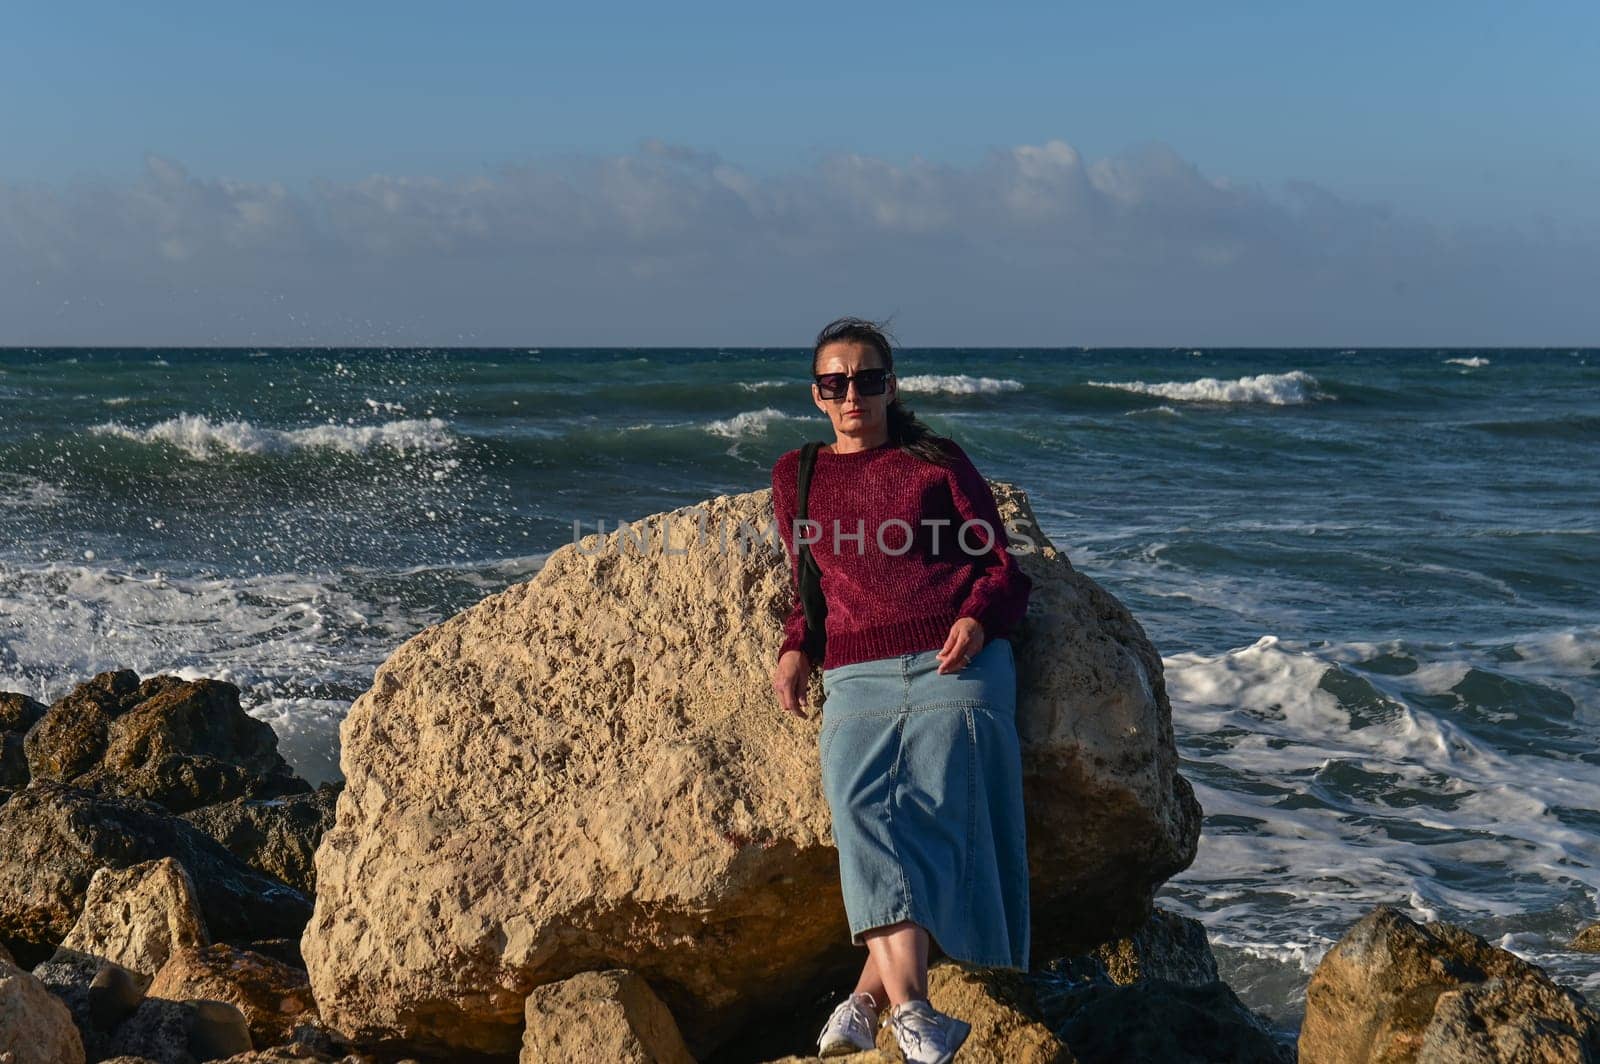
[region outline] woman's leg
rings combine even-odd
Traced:
[[[869,976],[879,984],[877,989],[868,986],[869,974],[865,969],[857,988],[872,993],[882,1008],[885,998],[879,996],[880,989],[886,997],[888,1006],[911,1000],[927,1000],[927,970],[928,936],[926,929],[908,920],[863,932],[869,951],[868,969],[876,969]]]
[[[869,947],[869,953],[861,974],[853,993],[865,993],[870,995],[880,1012],[887,1008],[888,1004],[885,982],[879,973],[876,960],[872,955]]]

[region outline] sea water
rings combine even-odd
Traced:
[[[1182,766],[1206,813],[1196,861],[1159,891],[1158,903],[1204,922],[1226,979],[1247,1003],[1289,1030],[1299,1025],[1308,973],[1351,923],[1382,901],[1421,919],[1454,920],[1597,997],[1600,963],[1563,947],[1600,906],[1600,350],[1097,350],[1093,349],[906,349],[896,366],[903,401],[934,429],[957,437],[985,474],[1025,488],[1044,531],[1074,564],[1128,604],[1163,657]],[[548,553],[595,527],[766,485],[778,454],[832,430],[808,397],[809,349],[515,349],[490,350],[0,350],[0,687],[49,701],[106,668],[224,678],[238,684],[247,710],[276,728],[284,756],[313,783],[338,777],[337,725],[378,664],[411,634],[536,573]]]

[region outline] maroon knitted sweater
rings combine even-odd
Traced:
[[[778,655],[802,647],[807,624],[798,589],[797,533],[810,538],[827,606],[825,668],[942,648],[956,619],[970,616],[981,623],[986,641],[1008,636],[1025,612],[1032,584],[1005,546],[1008,541],[990,487],[961,448],[951,442],[952,466],[940,468],[890,443],[855,453],[818,452],[810,488],[807,525],[796,529],[798,448],[779,457],[772,471],[772,496],[775,516],[789,559],[795,602],[784,623],[785,637]],[[958,537],[964,522],[976,519],[987,525],[971,525]]]

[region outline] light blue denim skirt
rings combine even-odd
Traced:
[[[864,945],[862,931],[908,919],[923,926],[946,956],[974,965],[1028,969],[1030,940],[1029,885],[1016,706],[1016,673],[1010,641],[992,639],[962,671],[941,675],[935,650],[845,665],[823,671],[823,720],[818,738],[822,780],[839,857],[841,886],[853,944]]]

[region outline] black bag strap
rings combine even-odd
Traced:
[[[798,554],[800,594],[807,621],[806,641],[803,648],[812,662],[820,663],[824,656],[826,644],[825,619],[827,610],[821,587],[821,573],[808,544],[799,544]],[[798,470],[797,523],[807,520],[809,490],[817,453],[823,445],[823,441],[811,441],[802,446]]]

